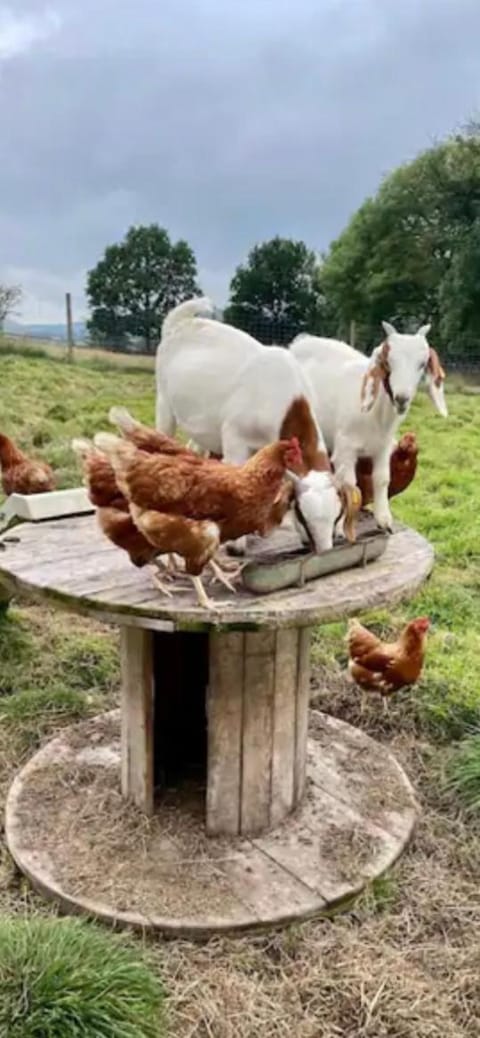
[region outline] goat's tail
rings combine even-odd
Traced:
[[[214,316],[215,310],[213,302],[207,297],[196,297],[181,303],[171,310],[164,319],[162,327],[162,341],[171,334],[173,330],[177,328],[179,324],[186,320],[190,320],[196,317],[202,317],[209,318]]]

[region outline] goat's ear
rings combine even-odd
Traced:
[[[384,321],[382,321],[382,326],[387,336],[393,335],[397,334],[394,326],[388,322]]]
[[[431,329],[431,325],[432,324],[428,323],[426,324],[421,326],[418,330],[416,334],[420,336],[426,337],[429,333]]]
[[[388,369],[388,363],[389,345],[386,340],[382,345],[373,350],[370,360],[370,364],[362,381],[361,394],[361,409],[363,413],[368,412],[371,410],[377,398],[381,384]]]
[[[430,347],[426,374],[427,386],[429,394],[434,405],[438,412],[444,417],[448,417],[448,409],[445,397],[444,390],[445,372],[441,365],[436,350]]]
[[[378,363],[376,363],[368,369],[363,378],[361,389],[361,409],[363,413],[369,412],[372,408],[377,398],[383,377],[383,373]]]

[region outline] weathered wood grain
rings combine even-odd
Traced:
[[[296,727],[296,713],[299,643],[301,634],[299,629],[294,628],[276,632],[275,643],[273,721],[272,743],[270,825],[277,825],[295,805]]]
[[[270,825],[273,742],[273,716],[275,681],[275,632],[247,633],[245,640],[242,746],[241,833],[246,834],[258,833]]]
[[[295,714],[295,761],[294,784],[294,801],[296,805],[302,800],[305,786],[306,764],[306,752],[308,725],[308,716],[310,685],[310,655],[311,633],[310,628],[300,628],[299,633],[299,640],[297,658],[297,674],[295,691],[296,695]]]
[[[367,883],[391,866],[407,844],[415,819],[415,805],[408,780],[392,756],[365,735],[336,720],[317,715],[317,738],[310,741],[309,752],[313,773],[321,766],[325,741],[331,737],[331,763],[340,788],[349,785],[351,748],[356,748],[355,777],[363,789],[362,799],[352,806],[314,780],[301,806],[273,831],[257,839],[206,837],[201,817],[183,810],[181,796],[176,807],[161,802],[137,846],[131,839],[132,810],[125,811],[125,856],[110,857],[108,872],[101,868],[105,847],[94,835],[109,829],[109,798],[101,799],[94,819],[80,808],[108,779],[109,784],[120,766],[117,731],[118,712],[72,726],[41,748],[16,777],[7,796],[5,829],[8,846],[15,861],[37,889],[70,911],[81,911],[116,924],[159,930],[171,935],[198,936],[284,924],[326,912],[360,892]],[[71,766],[71,771],[81,779],[75,794],[70,783],[58,782],[58,768]],[[374,801],[380,782],[384,796],[383,816],[371,818],[369,805]],[[38,779],[52,790],[43,812],[38,813]],[[394,811],[403,821],[393,829],[382,824]],[[378,749],[381,760],[381,775],[370,767]],[[73,821],[71,815],[72,793],[79,808]],[[122,820],[118,815],[115,839],[120,841]],[[75,867],[79,853],[84,866],[80,874]],[[66,858],[71,868],[62,871]]]
[[[99,529],[93,515],[37,524],[25,524],[14,529],[14,538],[4,537],[5,550],[0,552],[0,577],[12,591],[26,592],[70,609],[99,616],[121,624],[139,618],[146,628],[169,622],[178,630],[236,629],[255,630],[307,626],[344,617],[364,609],[394,603],[413,594],[421,585],[432,569],[434,556],[432,546],[422,537],[410,529],[401,529],[392,536],[382,557],[364,568],[345,571],[310,582],[305,588],[284,590],[267,596],[255,596],[240,589],[235,597],[223,588],[210,590],[218,609],[211,612],[200,607],[191,591],[177,590],[170,599],[152,591],[149,570],[135,570],[125,554],[109,545]]]
[[[153,814],[153,667],[152,634],[146,631],[123,626],[121,630],[121,707],[122,729],[121,735],[122,747],[122,794],[132,800],[148,815]]]
[[[245,672],[245,635],[238,633],[214,634],[210,635],[210,669],[207,699],[208,755],[206,817],[206,827],[209,834],[228,834],[237,835],[241,829],[243,696]]]

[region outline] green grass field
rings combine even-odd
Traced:
[[[480,726],[480,398],[462,387],[449,395],[450,419],[437,417],[422,394],[404,426],[417,432],[420,445],[419,473],[406,494],[393,502],[394,514],[426,535],[436,547],[435,574],[414,601],[364,618],[386,633],[397,631],[408,617],[428,612],[433,622],[425,674],[418,687],[397,697],[385,718],[374,697],[362,715],[357,694],[344,680],[344,624],[333,624],[319,630],[314,647],[313,704],[363,727],[374,737],[389,744],[404,765],[417,790],[424,811],[414,841],[393,873],[377,883],[350,912],[332,922],[310,923],[276,934],[205,944],[151,942],[149,951],[167,991],[170,1034],[176,1038],[352,1038],[365,1035],[373,1038],[477,1038],[480,991],[480,820],[471,803],[472,761],[467,752],[469,785],[465,808],[461,782],[450,780],[459,742]],[[118,674],[116,634],[110,629],[19,601],[0,620],[0,792],[3,797],[14,772],[46,736],[74,719],[92,714],[117,700]],[[79,474],[68,442],[106,427],[109,406],[122,403],[143,420],[153,420],[154,384],[152,371],[94,359],[70,366],[52,359],[1,352],[0,429],[14,436],[24,448],[44,456],[59,472],[61,486],[79,485]],[[0,841],[0,917],[53,913],[15,872]]]

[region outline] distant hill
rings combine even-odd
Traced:
[[[22,335],[42,339],[54,339],[60,341],[65,341],[67,337],[66,327],[65,324],[31,324],[18,322],[6,319],[4,327],[5,332],[9,332],[13,335]],[[86,337],[86,326],[85,322],[74,322],[73,329],[75,341],[82,342]]]

